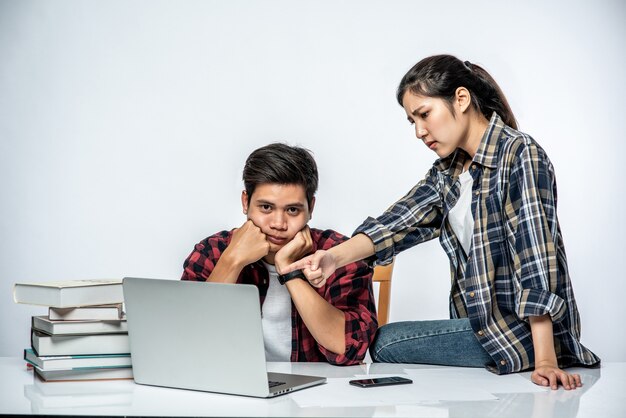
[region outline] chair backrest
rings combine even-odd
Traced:
[[[373,278],[373,282],[379,282],[379,288],[377,300],[378,305],[377,310],[378,323],[379,327],[386,324],[389,319],[390,300],[391,292],[391,282],[394,263],[395,261],[387,265],[378,265],[374,267]]]

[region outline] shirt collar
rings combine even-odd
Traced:
[[[472,162],[494,169],[497,165],[497,148],[501,132],[506,126],[498,115],[494,112],[491,117],[489,124],[482,138],[476,153]],[[454,178],[461,174],[464,163],[470,156],[463,150],[459,148],[449,156],[438,160],[434,164],[437,169],[446,173]]]
[[[506,126],[499,116],[494,112],[491,117],[489,124],[484,134],[480,144],[474,157],[473,162],[491,168],[495,168],[497,165],[497,151],[500,135],[502,131]]]

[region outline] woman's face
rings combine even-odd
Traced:
[[[457,102],[452,103],[455,115],[443,99],[417,95],[408,91],[404,95],[402,102],[410,124],[414,124],[416,137],[441,158],[447,157],[451,154],[459,147],[466,137],[468,127],[467,118],[463,117],[463,112],[456,112]]]

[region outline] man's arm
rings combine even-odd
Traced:
[[[268,254],[270,246],[266,239],[266,235],[252,221],[248,220],[239,228],[235,230],[230,243],[221,256],[207,280],[209,282],[236,283],[239,275],[245,266],[257,261]]]
[[[224,283],[229,283],[233,284],[236,283],[239,276],[245,265],[240,263],[233,257],[229,257],[225,252],[218,260],[214,268],[209,276],[206,280],[207,282]]]
[[[334,353],[340,355],[344,354],[345,350],[345,317],[343,312],[333,306],[323,298],[311,287],[307,281],[300,279],[295,279],[287,282],[286,285],[295,306],[305,324],[315,339],[318,343]]]
[[[286,284],[294,304],[305,324],[317,342],[320,350],[332,364],[355,364],[363,359],[377,329],[377,323],[371,286],[372,269],[363,261],[338,268],[332,280],[322,289],[315,289],[305,280],[298,279],[290,280]],[[289,256],[298,253],[297,249],[305,244],[301,237],[296,237],[290,244],[277,253],[276,264],[278,272],[293,260],[302,257]],[[327,249],[341,240],[341,236],[331,231],[327,231],[327,236],[322,247]],[[308,279],[309,270],[305,268],[304,272]]]
[[[317,342],[339,356],[345,352],[345,320],[344,313],[332,305],[310,286],[308,282],[301,279],[292,279],[285,284],[290,294],[292,301],[305,324]],[[301,257],[312,250],[312,240],[309,227],[307,226],[276,254],[275,261],[277,270]]]
[[[315,289],[329,304],[343,313],[344,319],[343,343],[346,349],[342,355],[338,355],[320,344],[320,350],[330,363],[346,365],[357,364],[363,360],[378,328],[374,298],[372,290],[372,279],[373,269],[364,262],[351,263],[336,270],[335,274],[329,278],[327,284],[322,288]]]
[[[235,283],[244,267],[264,257],[269,251],[269,244],[260,229],[250,221],[246,221],[242,226],[234,231],[229,242],[223,233],[211,237],[196,246],[194,250],[185,262],[182,280],[191,280],[230,283]]]

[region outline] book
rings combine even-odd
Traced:
[[[104,394],[111,394],[123,392],[132,394],[136,388],[131,384],[112,384],[106,381],[94,382],[87,385],[77,382],[61,385],[50,384],[39,378],[35,373],[32,377],[32,384],[45,396],[90,396]],[[34,366],[31,370],[34,371]]]
[[[103,280],[80,280],[58,281],[35,283],[15,283],[13,289],[13,298],[16,303],[39,305],[58,308],[63,308],[122,303],[123,297],[122,280],[114,279],[105,279]]]
[[[34,373],[45,381],[81,381],[88,380],[121,379],[133,379],[133,372],[131,367],[119,368],[101,368],[87,369],[65,370],[56,370],[44,371],[34,367]]]
[[[50,307],[48,313],[49,320],[118,320],[123,318],[123,314],[122,303],[116,304],[67,308],[58,308]]]
[[[92,355],[60,356],[37,356],[33,349],[28,348],[24,350],[24,359],[29,363],[35,366],[42,371],[59,370],[65,370],[91,368],[118,368],[131,366],[131,358],[129,354],[114,354]]]
[[[32,328],[50,335],[78,335],[116,333],[127,333],[128,331],[126,319],[111,321],[101,321],[97,320],[85,321],[54,321],[45,316],[32,316]]]
[[[112,354],[126,354],[130,353],[130,346],[128,334],[105,334],[83,335],[49,335],[33,330],[31,340],[31,345],[33,349],[38,356],[68,355],[89,355]]]

